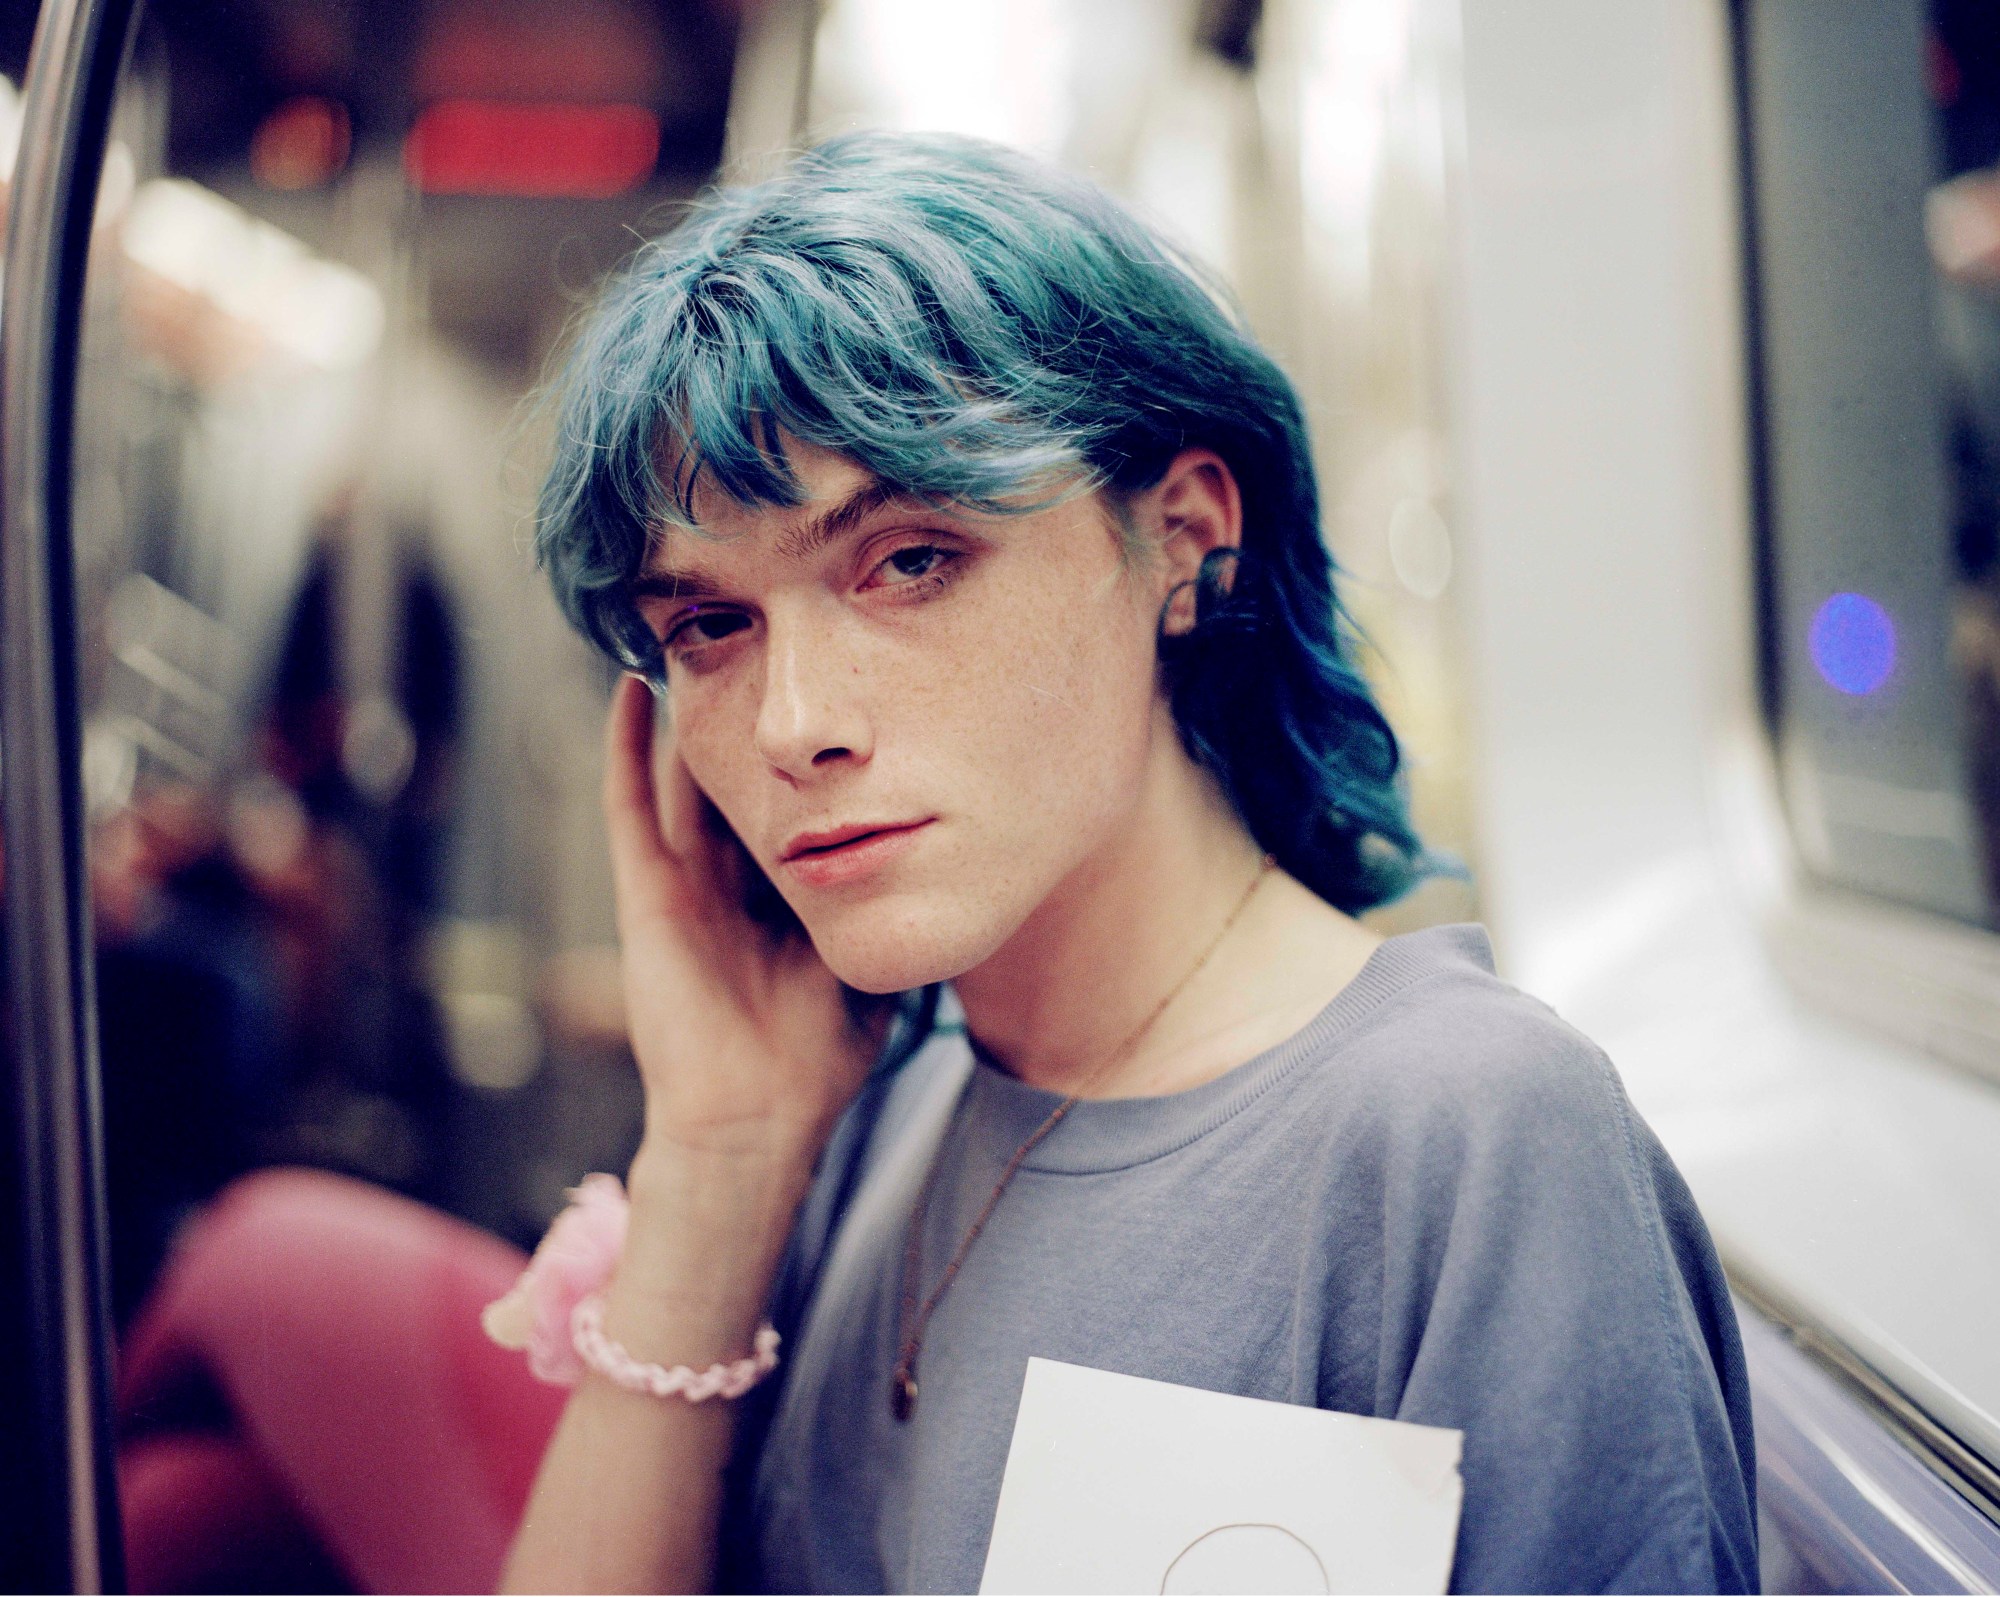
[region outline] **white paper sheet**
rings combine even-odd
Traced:
[[[981,1593],[1443,1593],[1447,1590],[1461,1502],[1461,1433],[1210,1392],[1042,1359],[1030,1359],[982,1580]]]

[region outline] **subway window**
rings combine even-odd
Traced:
[[[1748,221],[1753,409],[1762,529],[1765,685],[1786,809],[1802,863],[1820,880],[1987,926],[2000,917],[2000,12],[1968,0],[1890,0],[1861,6],[1754,0],[1737,8]]]

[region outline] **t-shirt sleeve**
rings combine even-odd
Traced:
[[[1537,1005],[1463,1051],[1446,1089],[1418,1095],[1384,1153],[1381,1352],[1377,1412],[1464,1432],[1464,1505],[1452,1587],[1456,1591],[1754,1591],[1757,1577],[1747,1398],[1736,1328],[1710,1241],[1669,1160],[1631,1108],[1604,1055]]]

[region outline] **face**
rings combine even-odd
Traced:
[[[853,987],[884,993],[962,974],[985,960],[1130,817],[1157,740],[1174,736],[1157,687],[1156,631],[1167,578],[1127,559],[1111,514],[1097,494],[1018,516],[944,512],[885,498],[872,477],[842,457],[795,444],[792,457],[810,500],[800,508],[742,507],[717,494],[695,505],[701,529],[667,537],[640,585],[640,610],[665,647],[674,735],[688,770],[801,919],[830,968]]]

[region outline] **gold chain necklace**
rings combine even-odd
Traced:
[[[910,1222],[903,1264],[899,1328],[906,1328],[890,1388],[890,1408],[896,1421],[908,1422],[917,1402],[916,1364],[928,1322],[946,1294],[1009,1185],[1034,1149],[1053,1131],[1090,1090],[1143,1039],[1162,1014],[1212,958],[1272,868],[1275,860],[1266,854],[1258,872],[1197,962],[1183,975],[1130,1034],[1062,1100],[1015,1151],[989,1197],[959,1243],[934,1289],[919,1307],[916,1288],[924,1222],[944,1160],[942,1146],[926,1178]]]

